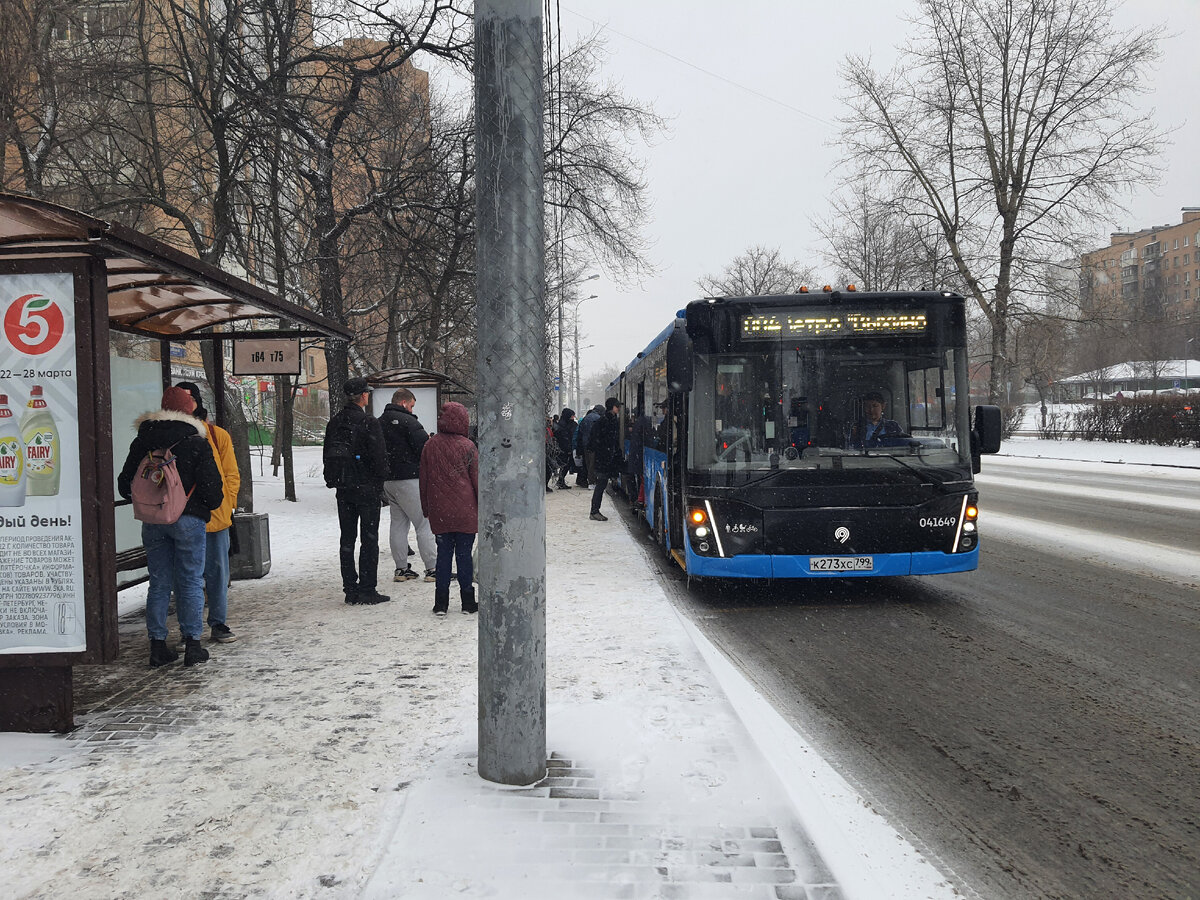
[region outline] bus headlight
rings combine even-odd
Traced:
[[[697,552],[710,555],[724,556],[720,534],[714,516],[710,500],[695,501],[704,505],[690,506],[687,511],[686,520],[692,548]]]

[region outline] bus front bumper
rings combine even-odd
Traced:
[[[872,554],[870,570],[813,570],[811,556],[789,556],[747,554],[721,558],[697,555],[687,548],[687,573],[695,577],[769,579],[875,577],[943,574],[975,570],[978,566],[978,545],[972,551],[952,554],[937,551],[910,553]]]

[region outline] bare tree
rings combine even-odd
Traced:
[[[706,275],[697,280],[698,289],[706,296],[755,296],[796,293],[800,287],[813,284],[816,277],[814,270],[784,258],[779,248],[767,248],[760,246],[752,246],[733,260],[720,275]]]
[[[1112,23],[1114,0],[919,0],[915,35],[890,73],[877,73],[864,58],[849,56],[841,70],[851,95],[840,141],[856,164],[870,174],[897,180],[900,203],[935,220],[965,288],[986,316],[991,330],[989,396],[996,401],[1007,378],[1010,315],[1027,293],[1038,291],[1039,265],[1062,254],[1094,215],[1110,209],[1125,188],[1154,179],[1153,161],[1163,137],[1149,115],[1136,114],[1129,105],[1143,88],[1143,73],[1156,58],[1159,27],[1120,33]]]
[[[547,315],[545,363],[548,389],[554,373],[563,372],[559,361],[567,339],[567,310],[571,307],[572,290],[588,266],[603,267],[621,282],[650,271],[643,234],[648,186],[643,175],[643,164],[630,152],[634,146],[652,141],[665,127],[652,107],[626,96],[612,80],[600,81],[599,70],[606,54],[605,42],[594,33],[562,51],[551,28],[544,78],[545,192],[546,215]],[[566,384],[562,384],[559,397],[565,396]]]
[[[606,53],[603,41],[594,34],[568,49],[545,76],[546,122],[545,177],[547,185],[548,224],[557,223],[557,231],[551,234],[550,241],[574,248],[573,258],[593,261],[617,273],[635,273],[647,270],[642,229],[645,220],[647,186],[640,161],[629,152],[634,143],[648,143],[662,131],[665,123],[651,107],[625,96],[612,81],[601,81],[597,73]]]
[[[311,35],[293,25],[296,4],[287,0],[260,0],[265,17],[282,13],[278,47],[266,73],[246,73],[258,77],[259,115],[284,130],[297,150],[297,175],[305,182],[306,220],[313,238],[312,259],[316,274],[315,294],[319,312],[343,324],[350,322],[344,280],[347,264],[348,235],[362,220],[385,218],[389,209],[403,205],[403,189],[410,173],[402,167],[384,165],[382,156],[388,145],[373,114],[381,86],[394,83],[422,53],[464,64],[470,51],[469,17],[454,0],[425,0],[402,7],[344,0],[315,7]],[[353,349],[336,340],[326,344],[330,395],[337,397],[347,377]]]

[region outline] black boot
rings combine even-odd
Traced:
[[[468,588],[460,588],[463,614],[472,614],[478,612],[478,606],[476,600],[475,590],[472,586]]]
[[[448,612],[449,594],[449,589],[441,590],[435,588],[435,603],[433,609],[434,614],[438,616],[443,616]]]
[[[156,640],[152,639],[150,642],[151,651],[150,656],[150,667],[158,667],[172,663],[178,660],[178,653],[174,650],[168,647],[166,640]]]
[[[184,666],[189,667],[201,663],[207,662],[210,657],[209,652],[203,647],[198,639],[189,637],[186,641],[186,645],[184,661]]]

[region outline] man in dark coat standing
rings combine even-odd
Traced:
[[[167,645],[167,614],[172,589],[176,592],[177,617],[185,642],[185,667],[208,661],[209,655],[199,642],[203,627],[204,590],[203,583],[206,555],[206,526],[213,510],[221,506],[224,496],[223,481],[208,440],[205,423],[192,415],[197,405],[191,394],[178,386],[164,390],[160,411],[146,413],[136,421],[138,432],[131,445],[117,484],[121,497],[132,499],[132,484],[142,460],[152,451],[170,448],[182,486],[189,496],[179,520],[170,524],[142,522],[142,540],[146,551],[149,582],[146,603],[147,629],[151,647],[150,665],[156,667],[174,662],[179,655]]]
[[[569,489],[570,485],[566,484],[566,477],[573,467],[574,445],[574,440],[577,424],[574,410],[566,406],[562,411],[555,429],[554,436],[558,446],[561,466],[558,475],[557,485],[559,489]]]
[[[586,488],[594,478],[594,455],[590,447],[591,430],[604,414],[604,407],[598,404],[585,414],[578,427],[576,435],[575,446],[585,462],[577,477],[577,486]]]
[[[594,455],[594,471],[595,485],[591,504],[590,519],[598,521],[607,521],[607,517],[600,512],[603,495],[609,479],[616,476],[621,472],[624,461],[621,445],[620,423],[618,416],[621,401],[611,397],[606,400],[604,407],[605,412],[593,426],[589,439],[589,447]]]
[[[378,535],[384,481],[388,473],[386,450],[379,420],[365,411],[371,394],[365,378],[354,377],[344,383],[345,405],[328,423],[324,443],[324,473],[327,486],[336,488],[337,506],[340,530],[339,554],[345,601],[349,604],[378,604],[391,599],[377,591]],[[355,567],[355,541],[361,539],[357,573]]]

